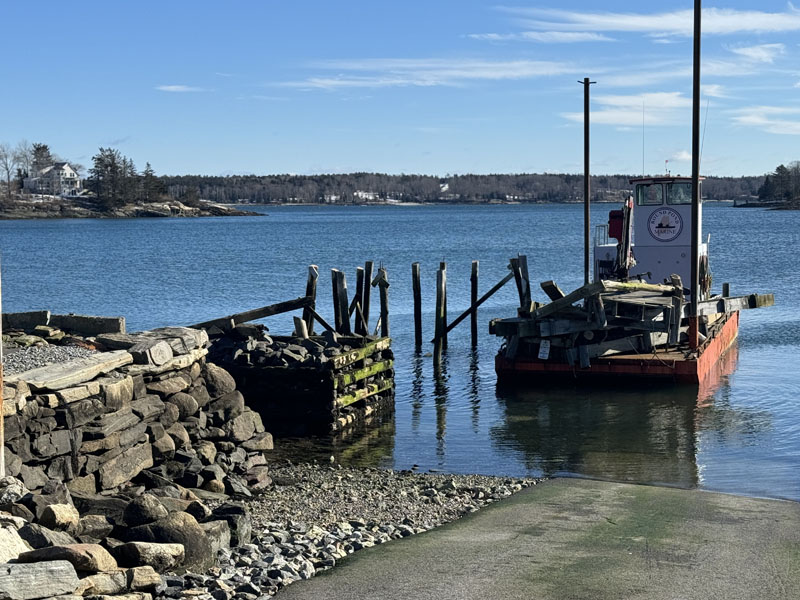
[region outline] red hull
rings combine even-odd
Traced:
[[[559,362],[539,360],[535,357],[518,357],[514,359],[508,359],[498,354],[495,363],[496,371],[499,379],[550,377],[588,378],[615,376],[668,379],[685,383],[701,383],[734,342],[738,334],[739,312],[730,313],[721,328],[702,345],[697,358],[685,358],[681,352],[672,351],[660,352],[654,355],[617,355],[592,359],[591,366],[585,369]]]

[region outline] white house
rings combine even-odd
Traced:
[[[66,162],[57,162],[39,171],[35,176],[24,179],[24,189],[32,193],[55,195],[76,195],[81,189],[81,181],[76,171]]]

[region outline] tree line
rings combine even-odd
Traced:
[[[782,164],[777,167],[774,172],[768,174],[758,192],[758,196],[762,201],[775,202],[785,202],[796,203],[800,202],[800,161],[795,161],[786,166]]]
[[[107,210],[126,204],[172,198],[194,206],[201,199],[219,203],[326,203],[343,204],[393,200],[409,202],[462,202],[481,203],[507,201],[522,202],[561,202],[580,201],[583,197],[583,176],[575,174],[534,173],[528,174],[449,175],[444,177],[420,174],[357,173],[316,175],[245,175],[213,176],[203,175],[157,176],[148,161],[140,173],[132,160],[116,149],[101,147],[93,157],[83,187],[91,193],[84,200]],[[767,176],[729,177],[707,177],[703,185],[703,196],[710,200],[731,200],[739,197],[759,195],[763,198],[787,198],[800,196],[800,163],[794,162],[787,167],[781,166]],[[7,144],[0,144],[0,180],[8,198],[21,192],[24,179],[57,162],[67,162],[82,176],[86,170],[81,164],[61,159],[45,144],[22,141],[13,148]],[[632,191],[628,175],[592,175],[591,186],[593,201],[621,201]]]
[[[308,203],[326,202],[339,204],[360,203],[371,200],[383,201],[390,200],[421,202],[467,202],[482,203],[496,201],[537,202],[561,202],[580,201],[583,197],[583,176],[574,174],[511,174],[434,176],[430,175],[393,175],[377,173],[353,173],[329,175],[242,175],[220,176],[189,175],[160,177],[169,196],[178,198],[193,190],[202,198],[221,203],[283,203],[287,202]],[[707,177],[703,184],[703,197],[712,200],[732,200],[738,197],[756,195],[764,180],[764,176],[744,177]],[[591,193],[593,201],[621,201],[631,192],[630,175],[615,174],[591,176]]]

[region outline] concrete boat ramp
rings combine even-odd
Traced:
[[[293,584],[277,594],[280,600],[322,598],[329,600],[369,598],[406,599],[579,599],[583,600],[626,599],[668,600],[687,599],[800,599],[800,503],[750,498],[716,493],[574,479],[556,479],[539,484],[493,506],[438,529],[359,552],[318,577]]]

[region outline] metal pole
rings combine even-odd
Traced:
[[[590,172],[590,97],[589,90],[591,84],[595,83],[587,77],[581,82],[584,86],[584,284],[588,284],[590,279]]]
[[[691,241],[691,308],[689,334],[690,347],[697,348],[699,342],[697,316],[697,312],[699,297],[699,244],[700,194],[699,179],[700,157],[700,80],[701,58],[701,0],[694,0],[693,80],[692,141],[692,218]]]

